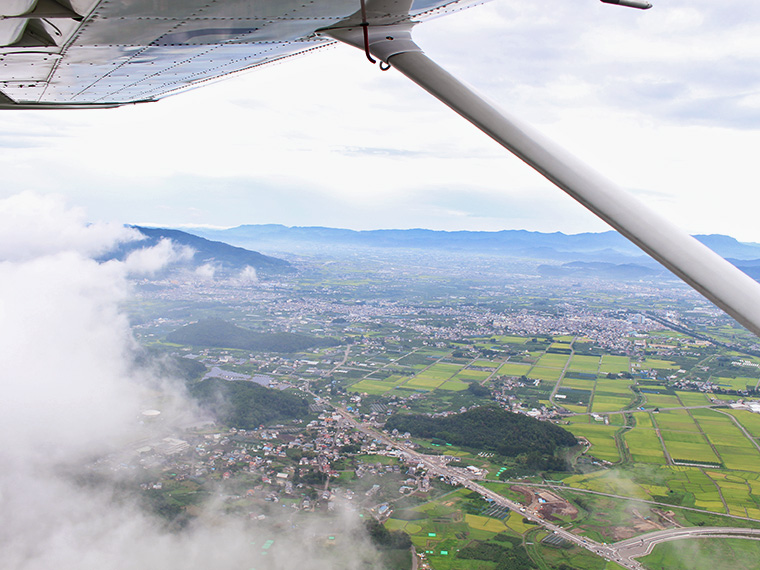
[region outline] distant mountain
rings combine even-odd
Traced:
[[[723,257],[730,258],[741,261],[748,260],[755,260],[760,259],[760,244],[754,243],[746,243],[740,242],[733,237],[717,234],[699,235],[693,236],[698,240]]]
[[[560,232],[546,233],[521,230],[508,230],[493,232],[465,231],[440,231],[420,229],[398,230],[375,230],[359,231],[320,227],[291,227],[271,224],[267,225],[245,225],[223,230],[201,229],[190,230],[195,234],[246,247],[266,248],[285,250],[334,246],[357,247],[430,249],[503,255],[511,257],[542,260],[620,263],[635,263],[651,267],[657,264],[618,232],[586,233],[568,235]],[[696,238],[721,255],[740,261],[760,259],[760,244],[740,242],[730,236],[716,235],[697,235]]]
[[[186,264],[192,268],[211,263],[219,273],[238,273],[247,267],[254,267],[258,273],[268,274],[294,271],[292,267],[287,261],[277,258],[264,255],[260,253],[218,241],[214,241],[183,231],[171,229],[132,226],[145,236],[145,240],[130,242],[122,245],[116,250],[109,253],[105,258],[112,259],[123,259],[135,250],[156,245],[163,239],[168,238],[177,245],[191,248],[195,253]]]
[[[192,232],[210,239],[216,239],[246,247],[254,247],[285,251],[339,247],[362,248],[399,248],[502,255],[527,259],[568,260],[568,253],[572,253],[571,259],[614,261],[619,259],[621,255],[634,258],[646,256],[618,233],[588,234],[567,235],[559,232],[553,233],[532,232],[524,230],[508,230],[496,232],[456,231],[451,232],[421,229],[397,230],[371,230],[363,231],[318,227],[288,227],[280,225],[246,225],[224,230],[193,229]]]

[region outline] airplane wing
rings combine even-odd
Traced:
[[[316,30],[340,24],[358,25],[362,22],[357,0],[0,0],[0,108],[53,108],[108,107],[155,100],[204,83],[323,47],[333,40],[315,34]],[[377,26],[429,18],[473,4],[473,0],[367,0],[365,13]]]

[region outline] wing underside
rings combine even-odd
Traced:
[[[351,25],[360,23],[359,0],[0,0],[0,108],[21,108],[110,106],[158,99],[203,83],[322,47],[333,42],[315,34],[317,30],[345,23]],[[409,10],[410,0],[367,0],[366,12],[375,24],[389,24],[428,18],[473,4],[472,0],[415,0]]]

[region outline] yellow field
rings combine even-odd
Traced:
[[[477,515],[465,514],[465,522],[474,529],[497,533],[505,531],[507,527],[501,520]]]

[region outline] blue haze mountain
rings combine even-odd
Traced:
[[[523,230],[505,230],[496,232],[466,231],[441,231],[422,229],[390,230],[354,230],[320,227],[290,227],[274,224],[261,225],[244,225],[228,229],[195,228],[189,231],[197,235],[241,246],[264,250],[288,252],[304,252],[338,248],[415,249],[492,255],[538,261],[537,271],[544,275],[577,277],[584,276],[629,279],[644,279],[660,275],[665,277],[670,273],[615,231],[569,235],[560,232],[546,233]],[[700,241],[755,278],[760,278],[760,244],[740,242],[728,235],[695,235]]]

